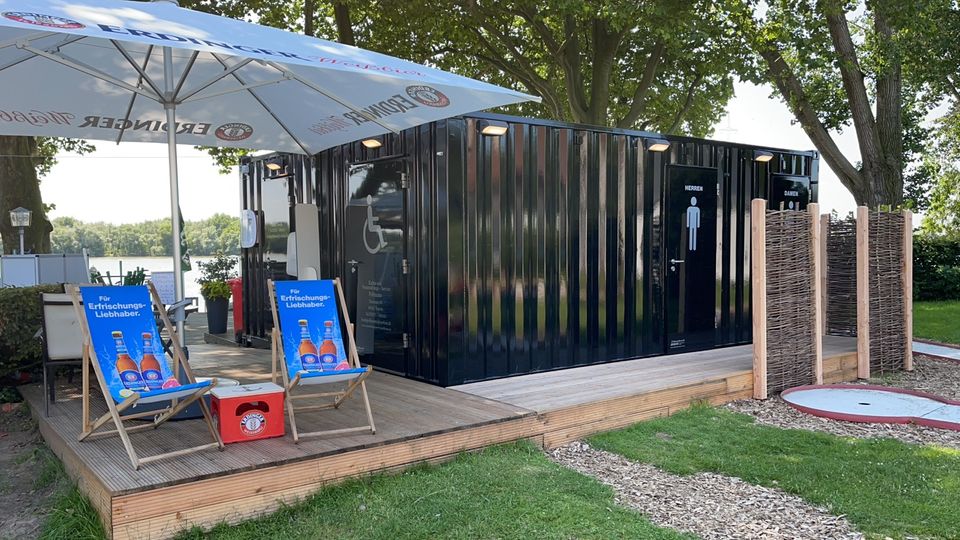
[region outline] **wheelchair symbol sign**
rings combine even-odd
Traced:
[[[367,195],[366,199],[367,205],[367,217],[363,229],[363,237],[365,249],[371,254],[376,254],[388,245],[384,238],[383,229],[378,223],[379,218],[374,215],[372,203],[373,203],[372,196]],[[372,233],[376,235],[376,241],[372,247],[368,239],[370,235],[367,233]]]

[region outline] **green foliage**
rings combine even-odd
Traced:
[[[350,29],[358,46],[543,97],[543,104],[529,103],[501,108],[502,112],[605,125],[651,129],[702,136],[709,134],[733,92],[733,76],[745,55],[739,39],[721,11],[709,0],[661,0],[657,2],[610,1],[597,4],[556,0],[534,3],[513,0],[494,0],[482,3],[450,0],[428,3],[399,0],[350,0],[310,3],[288,2],[192,0],[180,5],[236,18],[256,19],[259,23],[299,32],[304,30],[305,8],[313,7],[314,36],[338,41],[342,31],[336,26],[334,3],[349,12]],[[220,167],[232,164],[236,155],[211,152]],[[648,68],[652,77],[643,77]]]
[[[955,44],[960,37],[960,12],[953,0],[847,2],[814,0],[777,0],[761,3],[746,0],[726,4],[751,48],[764,60],[755,62],[759,69],[746,69],[741,75],[755,82],[772,82],[828,164],[859,203],[874,206],[881,204],[899,205],[904,195],[909,206],[922,210],[931,177],[922,157],[931,139],[925,116],[943,101],[960,99],[956,86],[949,82],[958,70]],[[861,152],[860,163],[853,163],[835,146],[834,133],[855,126]],[[935,51],[947,60],[931,62],[930,53]]]
[[[326,488],[298,504],[283,508],[272,515],[233,526],[220,525],[207,534],[195,529],[180,535],[181,539],[225,539],[309,538],[365,539],[432,538],[457,539],[606,539],[612,538],[651,539],[692,539],[687,535],[654,526],[642,515],[615,503],[611,488],[550,461],[529,442],[490,448],[475,454],[463,454],[451,463],[432,467],[424,466],[395,475],[378,475]]]
[[[237,264],[236,258],[221,253],[217,253],[212,261],[205,262],[197,262],[201,275],[196,281],[201,285],[201,293],[205,299],[210,300],[230,298],[231,294],[231,288],[226,282],[236,276],[235,268]]]
[[[231,297],[231,288],[226,282],[218,281],[209,281],[201,284],[201,293],[205,300],[228,299]]]
[[[632,460],[649,463],[676,474],[689,474],[705,471],[741,478],[749,483],[778,488],[797,495],[836,514],[842,514],[870,537],[960,538],[960,523],[955,512],[960,506],[960,451],[936,446],[916,446],[889,439],[857,439],[799,430],[788,430],[758,425],[748,416],[702,406],[668,417],[638,424],[627,429],[591,437],[590,442],[600,448],[621,454]]]
[[[42,349],[40,340],[35,335],[42,326],[42,312],[41,293],[64,292],[61,285],[41,285],[34,287],[14,287],[0,288],[0,377],[8,377],[19,371],[35,371],[42,363]]]
[[[233,174],[232,168],[238,165],[241,158],[251,153],[249,150],[237,148],[229,148],[203,147],[199,146],[195,149],[205,151],[213,158],[214,162],[218,167],[219,173],[224,175]]]
[[[922,223],[922,230],[928,234],[960,239],[960,162],[960,103],[955,103],[949,112],[937,121],[933,130],[933,141],[925,155],[922,170],[924,175],[919,183],[923,188],[932,186],[927,199],[926,211]]]
[[[18,403],[23,401],[22,397],[19,393],[16,388],[12,387],[4,387],[0,389],[0,403]]]
[[[913,311],[914,319],[914,337],[945,343],[960,345],[960,324],[956,323],[960,320],[960,301],[923,301],[915,302]]]
[[[56,155],[60,152],[70,152],[82,155],[95,151],[95,147],[86,140],[54,137],[36,137],[36,148],[37,157],[35,161],[35,166],[38,177],[45,176],[57,162]],[[49,205],[48,209],[54,208]]]
[[[952,238],[936,237],[924,234],[916,234],[914,238],[913,274],[914,278],[913,284],[914,298],[918,300],[945,300],[960,299],[960,238]]]
[[[146,279],[145,269],[138,267],[135,270],[127,272],[122,281],[123,286],[136,286],[143,285]]]
[[[52,252],[79,253],[82,248],[86,248],[91,256],[128,256],[172,256],[172,232],[169,218],[132,224],[86,223],[71,217],[60,217],[53,220],[54,229],[51,235]],[[191,255],[204,256],[220,252],[235,255],[239,253],[239,242],[240,226],[238,218],[224,214],[216,214],[204,220],[185,222],[184,230]]]

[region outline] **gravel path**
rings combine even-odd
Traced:
[[[558,463],[595,478],[614,489],[617,502],[640,511],[657,525],[695,534],[705,540],[720,539],[841,539],[864,538],[843,517],[831,515],[826,509],[819,508],[783,491],[749,484],[739,479],[711,473],[702,473],[686,476],[670,474],[650,465],[633,462],[619,455],[595,449],[582,442],[575,442],[549,452],[550,458]]]
[[[960,431],[947,430],[909,424],[857,423],[833,420],[803,413],[791,407],[778,397],[764,401],[750,400],[738,401],[725,405],[728,409],[753,416],[758,423],[778,427],[825,432],[840,436],[863,438],[892,438],[911,444],[931,444],[960,449]],[[919,390],[953,399],[960,399],[960,363],[915,355],[915,371],[896,373],[880,379],[871,380],[864,383],[877,384]]]

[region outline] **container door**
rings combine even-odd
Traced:
[[[405,313],[406,285],[405,275],[406,245],[404,234],[406,227],[406,203],[402,183],[405,164],[399,160],[393,160],[351,166],[349,178],[349,197],[346,216],[345,239],[345,252],[347,264],[346,286],[351,318],[355,325],[357,346],[361,361],[400,374],[406,373],[405,350],[404,344],[406,327]]]
[[[717,212],[718,170],[711,168],[671,166],[668,173],[668,184],[666,192],[665,249],[666,282],[665,295],[667,352],[680,352],[712,347],[715,341],[717,265]]]

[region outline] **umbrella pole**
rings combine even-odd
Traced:
[[[175,294],[175,302],[179,302],[184,299],[184,286],[182,270],[181,234],[178,182],[178,164],[176,142],[176,106],[174,101],[175,83],[173,75],[172,51],[168,46],[162,49],[165,87],[164,106],[166,115],[170,195],[172,225],[173,259]],[[177,338],[182,347],[184,343],[184,327],[183,306],[177,309],[175,318],[176,322]]]

